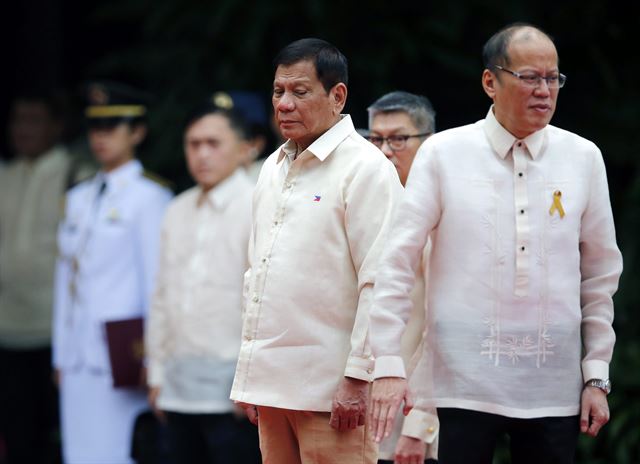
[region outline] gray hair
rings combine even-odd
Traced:
[[[394,91],[384,95],[377,100],[367,109],[369,114],[369,126],[371,126],[373,119],[376,115],[381,113],[402,112],[406,113],[417,129],[422,133],[434,133],[436,129],[435,122],[435,117],[436,113],[431,103],[426,97],[402,91]]]

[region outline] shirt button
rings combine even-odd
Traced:
[[[286,188],[288,189],[292,187],[292,184],[290,182],[286,182],[285,185]]]
[[[521,246],[520,250],[523,251],[525,251],[525,247],[523,246]]]
[[[278,225],[278,221],[274,221],[274,226],[277,226]]]
[[[522,208],[520,211],[520,214],[524,214],[525,212],[524,208],[523,210]]]
[[[519,147],[523,146],[522,145],[522,142],[518,142],[517,145]]]
[[[246,341],[251,341],[252,338],[250,337],[252,336],[246,335],[244,337],[245,342]]]
[[[373,369],[371,368],[369,368],[365,371],[369,374],[372,374],[373,373]]]
[[[435,430],[436,429],[432,426],[431,426],[427,428],[427,433],[433,433]]]
[[[259,301],[259,297],[256,295],[254,295],[252,299],[253,302],[257,303]]]
[[[263,257],[262,260],[263,263],[266,263],[267,262],[267,258],[265,257]]]
[[[518,174],[519,177],[523,177],[523,173],[521,172],[519,173]]]

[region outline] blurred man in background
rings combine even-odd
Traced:
[[[67,197],[64,219],[59,229],[58,244],[60,253],[56,271],[54,313],[53,363],[59,375],[63,451],[65,464],[131,464],[132,435],[135,418],[148,407],[140,378],[134,379],[134,383],[123,385],[116,381],[116,376],[142,348],[142,339],[135,345],[125,332],[119,330],[117,339],[107,337],[107,328],[118,322],[126,324],[117,327],[134,327],[131,323],[140,322],[147,312],[154,284],[161,224],[165,209],[172,196],[171,191],[154,176],[148,175],[135,157],[137,149],[146,137],[147,96],[143,92],[124,84],[112,82],[96,82],[88,86],[86,116],[90,146],[100,166],[99,174],[69,190]],[[109,356],[118,350],[118,340],[125,348],[121,357]]]
[[[155,294],[152,303],[146,334],[148,365],[149,401],[159,418],[168,424],[171,455],[175,464],[228,464],[257,462],[246,456],[252,443],[242,443],[241,419],[244,414],[229,398],[241,338],[243,277],[248,265],[247,251],[251,229],[251,198],[254,185],[242,166],[253,148],[249,123],[235,108],[227,104],[219,93],[194,109],[188,116],[184,133],[184,147],[188,168],[197,185],[178,196],[169,206],[163,223],[160,260]],[[257,448],[257,436],[253,428],[253,448]]]
[[[422,463],[427,456],[432,464],[437,455],[437,439],[438,421],[435,408],[424,406],[424,401],[432,392],[433,377],[427,372],[422,351],[424,347],[423,338],[427,336],[425,324],[425,312],[427,308],[425,286],[430,245],[426,244],[411,295],[413,306],[405,333],[402,338],[402,356],[406,366],[410,366],[409,371],[410,380],[415,406],[404,419],[399,411],[393,434],[380,443],[379,454],[382,463],[393,461],[397,464],[405,464]],[[418,149],[423,141],[435,132],[435,112],[431,103],[426,97],[401,91],[396,91],[383,95],[368,108],[369,118],[369,128],[368,139],[381,150],[395,166],[403,186],[406,184],[410,169]]]
[[[73,159],[60,141],[64,126],[64,101],[61,95],[47,91],[28,91],[14,98],[10,114],[9,139],[16,158],[0,171],[0,434],[5,436],[8,464],[49,462],[57,452],[57,396],[51,376],[51,332],[53,283],[56,252],[56,234],[63,207],[65,191],[82,177],[91,173],[90,164]]]
[[[263,162],[277,145],[268,114],[268,109],[263,95],[259,92],[240,90],[234,90],[227,92],[217,91],[213,96],[213,103],[223,109],[234,109],[246,122],[248,133],[248,140],[250,147],[242,162],[242,166],[254,183],[256,182]]]

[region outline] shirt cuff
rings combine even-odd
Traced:
[[[348,359],[346,368],[344,373],[345,377],[349,377],[366,381],[371,382],[372,378],[374,362],[372,358],[364,358],[360,357],[350,356]]]
[[[399,356],[381,356],[375,359],[375,365],[374,378],[376,379],[386,377],[395,377],[406,378],[406,374],[403,359]]]
[[[583,380],[585,383],[589,380],[594,379],[600,379],[604,380],[609,379],[609,365],[607,362],[600,360],[587,360],[582,362],[582,366]]]
[[[163,377],[164,376],[163,367],[160,362],[154,361],[149,360],[147,372],[147,382],[149,386],[154,387],[158,387],[162,385]]]
[[[407,417],[405,417],[401,434],[421,440],[428,444],[432,444],[438,435],[439,427],[439,421],[437,416],[428,412],[415,409],[412,409]]]

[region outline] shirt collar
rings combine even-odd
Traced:
[[[494,114],[492,105],[488,112],[484,125],[484,130],[489,141],[492,147],[501,158],[505,158],[514,144],[518,139],[505,129],[497,120]],[[545,139],[546,127],[537,131],[522,139],[533,159],[535,159],[541,154]]]
[[[324,161],[337,147],[342,141],[355,131],[350,115],[342,114],[338,122],[312,143],[305,151],[308,151],[315,156],[321,161]],[[281,146],[277,161],[281,162],[285,155],[290,155],[297,152],[297,145],[293,140],[289,139],[286,143]]]
[[[199,194],[197,197],[197,207],[207,204],[211,206],[215,209],[224,209],[237,195],[238,188],[246,178],[246,175],[241,168],[240,168],[213,188],[207,192],[204,192],[200,186],[199,189]]]
[[[16,163],[21,163],[27,166],[31,166],[36,167],[44,166],[55,165],[65,158],[65,152],[62,146],[58,145],[55,145],[41,155],[34,159],[29,159],[23,156],[18,157]]]

